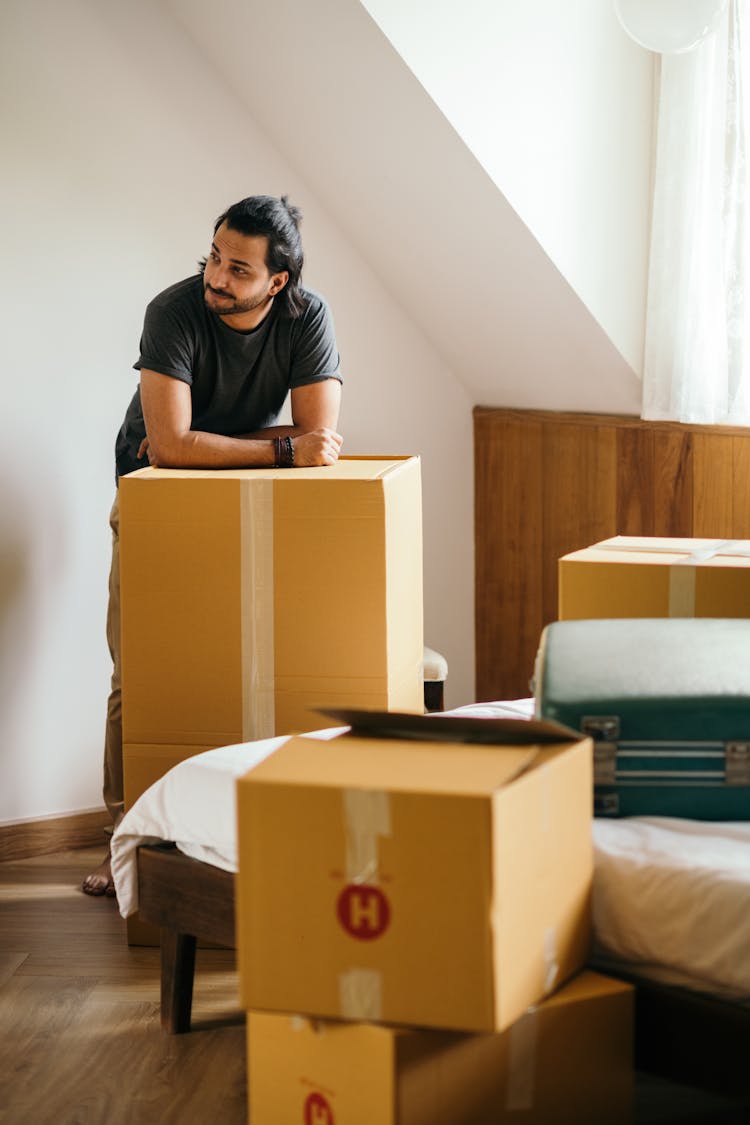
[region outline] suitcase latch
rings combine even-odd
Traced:
[[[725,746],[725,779],[727,785],[750,786],[750,742],[728,742]]]
[[[615,817],[619,815],[620,798],[618,793],[595,794],[594,797],[594,815],[598,817]]]
[[[582,732],[592,738],[594,743],[594,785],[599,786],[613,786],[616,780],[617,741],[620,731],[620,722],[618,716],[582,716],[581,725]]]
[[[581,722],[581,728],[583,733],[591,737],[595,741],[615,742],[620,736],[620,721],[619,716],[605,715],[597,716],[583,715]]]

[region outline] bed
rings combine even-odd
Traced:
[[[691,1084],[735,1094],[750,1093],[746,1061],[750,1022],[750,823],[717,824],[655,817],[592,821],[595,864],[593,904],[595,943],[593,964],[601,970],[636,983],[636,1062],[639,1068]],[[234,946],[234,885],[237,849],[234,815],[235,780],[288,740],[284,736],[210,751],[181,762],[146,792],[126,815],[112,840],[113,871],[120,911],[126,917],[137,909],[142,919],[162,928],[161,1026],[172,1033],[189,1030],[196,939]],[[449,713],[483,718],[529,718],[533,712],[532,699],[464,707]],[[329,740],[347,731],[347,726],[311,732],[310,737]]]

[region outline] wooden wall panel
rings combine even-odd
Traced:
[[[655,498],[653,484],[655,467],[655,445],[653,432],[636,428],[616,428],[617,467],[615,524],[622,534],[652,534],[655,523]]]
[[[562,554],[615,534],[750,538],[750,430],[650,422],[628,417],[475,408],[475,487],[477,700],[526,697],[540,633],[557,615],[557,560]]]
[[[732,437],[733,457],[733,477],[732,481],[733,515],[732,521],[733,537],[746,539],[750,539],[750,442],[738,437]]]
[[[639,532],[645,534],[684,537],[693,536],[693,435],[690,431],[663,427],[647,429],[649,423],[642,423],[643,431],[651,434],[654,445],[653,478],[645,485],[652,491],[654,508],[653,530]]]
[[[557,568],[545,565],[546,561],[615,534],[616,520],[616,491],[617,469],[615,429],[609,426],[583,427],[563,421],[544,425],[544,447],[542,511],[543,547],[542,618],[545,623],[557,616]]]
[[[524,666],[526,653],[533,647],[542,627],[541,602],[537,594],[542,582],[542,527],[540,519],[528,519],[528,512],[539,513],[542,502],[542,426],[531,419],[516,421],[512,418],[477,420],[477,456],[475,460],[475,495],[476,517],[483,529],[483,549],[477,556],[477,585],[485,591],[486,603],[495,607],[492,616],[477,633],[478,667],[488,673],[488,681],[484,682],[481,670],[477,675],[477,698],[490,698],[495,683],[517,681],[519,668]],[[495,564],[498,558],[503,560],[501,568]]]
[[[697,537],[713,537],[728,538],[732,537],[733,510],[732,493],[733,467],[733,441],[710,432],[694,435],[693,477],[694,485],[693,508],[693,534]]]

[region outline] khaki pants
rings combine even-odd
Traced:
[[[118,499],[116,495],[110,516],[110,524],[112,531],[112,559],[109,580],[109,599],[106,628],[108,645],[113,664],[110,695],[108,700],[105,738],[103,796],[115,828],[122,817],[124,809],[123,792],[122,739],[120,644],[120,579],[119,556],[119,516]]]

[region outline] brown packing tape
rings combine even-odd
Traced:
[[[676,564],[669,567],[669,594],[668,617],[695,617],[697,571],[695,565],[686,565]],[[692,561],[688,558],[686,562]]]
[[[342,793],[346,834],[346,876],[349,883],[377,884],[379,877],[379,836],[391,836],[391,813],[389,796],[384,790],[345,789]]]
[[[242,556],[241,560],[242,672],[242,703],[243,737],[246,741],[274,736],[275,731],[274,602],[274,481],[261,478],[242,482],[240,506]]]
[[[338,978],[339,988],[339,1007],[342,1018],[357,1021],[378,1021],[382,1019],[382,1002],[383,982],[382,973],[374,969],[352,968],[340,974]]]
[[[346,876],[348,884],[365,884],[369,887],[379,882],[379,838],[391,836],[391,812],[389,795],[383,790],[345,789],[342,794],[346,835]],[[343,1018],[358,1020],[379,1020],[382,1012],[382,973],[376,970],[353,967],[339,974],[339,996],[340,1012]]]
[[[550,926],[545,930],[543,940],[543,954],[545,970],[544,979],[544,995],[548,996],[553,992],[558,983],[560,971],[557,946],[557,932],[555,926]]]

